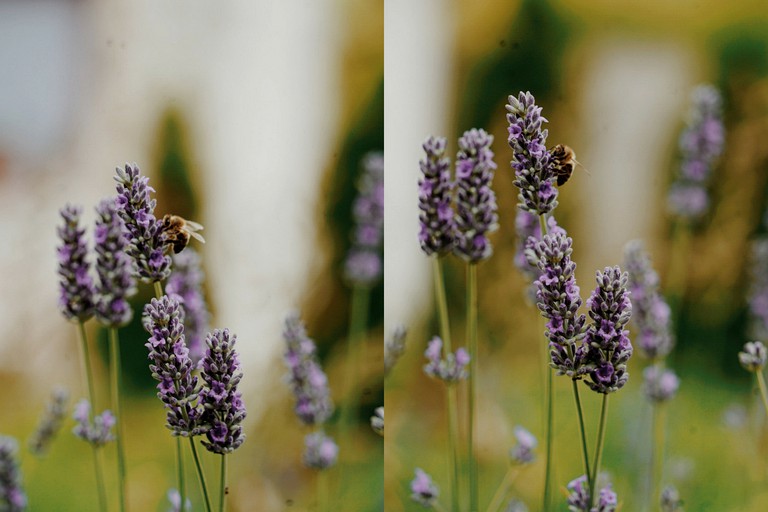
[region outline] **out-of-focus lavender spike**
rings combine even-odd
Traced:
[[[391,335],[385,340],[384,353],[384,362],[385,374],[388,374],[395,365],[405,350],[405,342],[407,334],[407,329],[401,325],[397,325]]]
[[[468,378],[468,366],[470,359],[468,352],[463,348],[457,349],[455,353],[449,353],[445,358],[441,358],[443,342],[440,337],[436,336],[429,343],[424,355],[430,361],[424,367],[424,372],[430,376],[442,380],[447,383],[453,383]]]
[[[166,286],[166,293],[180,297],[181,306],[184,310],[184,319],[185,337],[190,357],[196,367],[206,351],[205,338],[209,328],[210,314],[203,292],[204,275],[199,254],[191,247],[187,247],[184,251],[173,256],[173,270],[168,279]]]
[[[336,463],[338,456],[338,447],[331,437],[326,435],[321,431],[308,434],[305,438],[305,450],[303,456],[303,462],[308,467],[321,470],[332,467]]]
[[[451,252],[454,243],[455,215],[452,203],[454,184],[451,178],[450,159],[445,156],[446,144],[446,138],[430,136],[425,141],[422,146],[426,156],[419,162],[421,174],[418,182],[419,190],[419,220],[420,224],[419,239],[423,251],[428,255],[436,254],[440,256]]]
[[[50,399],[35,431],[29,439],[28,444],[29,450],[34,454],[40,456],[44,455],[54,438],[61,428],[67,413],[67,403],[69,399],[69,393],[65,388],[57,387],[53,391]]]
[[[27,506],[27,498],[21,486],[21,476],[19,468],[19,463],[17,459],[18,445],[17,441],[13,438],[5,436],[0,436],[0,510],[11,512],[23,512]]]
[[[75,407],[73,415],[76,425],[73,429],[73,433],[79,438],[97,447],[103,446],[115,439],[112,429],[116,423],[116,419],[109,409],[104,411],[100,414],[95,416],[91,424],[90,418],[91,404],[83,398]]]
[[[436,503],[439,496],[439,490],[429,475],[420,468],[415,468],[415,476],[410,485],[411,491],[411,499],[415,502],[427,508],[433,508]]]
[[[380,280],[383,268],[381,255],[383,242],[384,208],[384,160],[382,152],[371,152],[364,157],[362,162],[363,172],[358,183],[358,195],[353,206],[353,215],[355,226],[352,239],[353,243],[345,264],[345,275],[351,283],[361,286],[373,286]]]

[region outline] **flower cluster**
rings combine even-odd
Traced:
[[[82,208],[68,205],[59,211],[64,221],[64,225],[57,228],[58,235],[62,243],[57,249],[58,257],[58,273],[60,277],[60,290],[59,307],[63,315],[69,320],[75,319],[82,322],[87,320],[94,315],[94,302],[95,288],[89,272],[89,264],[86,259],[88,250],[84,237],[85,230],[79,226]]]
[[[768,358],[768,351],[763,343],[759,341],[755,341],[753,342],[747,342],[744,347],[743,351],[738,354],[740,363],[747,371],[754,372],[762,371]]]
[[[383,154],[379,152],[374,152],[366,155],[363,161],[363,172],[358,184],[359,194],[353,205],[353,214],[355,225],[355,230],[353,236],[353,246],[347,258],[345,265],[345,273],[350,282],[362,286],[372,286],[381,278],[383,265],[381,255],[383,240],[384,210],[384,161]]]
[[[21,512],[26,509],[27,499],[25,494],[21,486],[21,476],[19,470],[19,464],[16,459],[18,447],[16,440],[10,437],[0,436],[0,510],[11,512]]]
[[[430,361],[424,367],[424,372],[430,376],[444,381],[447,383],[453,383],[466,378],[468,375],[467,367],[471,358],[463,347],[456,350],[455,354],[449,353],[444,360],[441,358],[443,343],[441,337],[435,336],[430,341],[424,355]]]
[[[586,475],[582,475],[568,483],[567,488],[570,492],[567,502],[571,512],[615,512],[617,507],[617,495],[611,488],[610,484],[600,490],[598,496],[596,506],[592,507],[590,501],[590,493]]]
[[[129,243],[128,248],[128,253],[134,261],[134,270],[139,278],[144,282],[158,282],[167,278],[171,270],[171,259],[166,253],[166,237],[162,228],[162,222],[156,219],[154,213],[156,201],[150,198],[150,193],[154,192],[153,188],[148,185],[148,177],[142,175],[137,165],[133,164],[126,164],[124,170],[117,167],[115,176],[117,195],[116,202],[119,214],[125,223]]]
[[[650,365],[643,372],[644,381],[643,384],[643,392],[647,399],[657,403],[664,402],[674,397],[679,387],[679,379],[673,371],[669,369],[665,369],[658,365]]]
[[[43,455],[46,451],[50,443],[61,428],[65,418],[67,402],[69,398],[69,394],[67,390],[63,388],[56,388],[53,392],[51,398],[46,407],[46,409],[35,431],[28,441],[29,450],[36,455]]]
[[[536,215],[542,215],[550,212],[557,207],[558,190],[555,186],[555,175],[552,168],[550,151],[545,147],[548,131],[541,126],[548,121],[541,114],[542,108],[536,105],[534,96],[529,92],[520,92],[517,98],[510,95],[508,99],[507,111],[508,131],[508,142],[513,151],[512,167],[515,171],[514,185],[519,188],[518,207]]]
[[[754,338],[768,340],[768,238],[764,237],[756,240],[752,244],[751,276],[748,297],[748,305],[750,317],[750,335]]]
[[[95,250],[97,257],[95,266],[99,280],[97,288],[96,317],[103,324],[112,327],[117,327],[125,325],[131,320],[133,313],[127,299],[136,293],[135,279],[132,274],[132,260],[126,253],[128,242],[125,236],[125,223],[118,214],[115,199],[111,198],[103,200],[96,208],[97,216],[94,233]]]
[[[456,209],[453,252],[469,262],[474,263],[487,259],[492,253],[492,247],[487,237],[488,233],[495,231],[498,227],[498,217],[495,193],[491,187],[496,165],[493,159],[494,155],[490,148],[494,137],[481,129],[472,129],[465,132],[458,142],[459,146],[456,161]]]
[[[385,374],[389,373],[405,350],[405,341],[407,334],[407,329],[401,325],[397,325],[391,335],[385,340],[384,353],[384,364]]]
[[[83,399],[75,407],[73,418],[77,423],[72,432],[79,438],[97,447],[102,446],[115,439],[112,430],[116,423],[116,419],[109,409],[104,411],[99,415],[95,416],[92,424],[90,420],[91,406],[87,400]]]
[[[184,323],[185,337],[190,357],[196,367],[206,350],[204,340],[209,327],[210,316],[202,289],[202,285],[204,278],[199,254],[191,247],[187,247],[184,251],[173,256],[173,270],[168,279],[166,286],[166,294],[177,296],[184,310]]]
[[[686,126],[680,137],[679,145],[682,161],[678,178],[669,191],[668,206],[671,212],[682,219],[691,221],[699,219],[707,211],[709,204],[707,185],[714,166],[723,150],[725,136],[722,118],[722,101],[719,91],[711,85],[700,85],[691,92],[691,105]]]
[[[411,499],[426,508],[431,508],[436,504],[439,494],[439,490],[432,480],[432,478],[420,468],[415,468],[415,476],[410,485],[411,491]]]
[[[527,430],[521,426],[516,426],[514,430],[514,434],[517,440],[516,444],[510,451],[510,458],[513,463],[521,465],[532,463],[535,458],[534,450],[537,445],[536,437]]]
[[[234,348],[237,337],[226,329],[216,329],[205,338],[207,350],[202,362],[201,377],[204,383],[203,388],[200,392],[200,402],[204,409],[201,420],[207,427],[206,436],[207,440],[203,444],[210,452],[222,454],[229,453],[241,446],[245,438],[240,424],[247,414],[237,387],[242,377],[238,355]]]
[[[632,321],[637,331],[635,336],[636,344],[643,356],[653,360],[664,358],[670,352],[674,345],[674,337],[671,331],[671,315],[669,307],[659,292],[659,278],[653,267],[641,241],[633,240],[626,244],[624,251],[624,265],[629,275],[628,287],[631,294],[632,312]]]
[[[163,403],[167,412],[167,426],[174,435],[187,437],[200,434],[205,430],[200,421],[201,412],[199,404],[199,394],[198,377],[192,375],[193,366],[185,342],[183,322],[183,313],[177,299],[166,295],[159,300],[154,298],[144,308],[144,327],[151,335],[145,346],[149,349],[150,368],[153,378],[159,382],[157,396]]]
[[[588,327],[585,340],[588,347],[587,359],[590,379],[586,380],[587,385],[594,391],[605,394],[614,392],[624,386],[628,380],[627,363],[632,354],[633,350],[625,327],[632,313],[632,309],[627,288],[628,275],[616,265],[597,272],[596,277],[598,285],[587,302],[592,323]]]
[[[317,469],[326,469],[334,465],[338,457],[338,447],[331,437],[327,436],[324,432],[320,431],[308,434],[305,438],[305,448],[303,456],[304,463],[307,467]]]
[[[539,217],[526,210],[520,209],[516,213],[515,226],[517,237],[515,248],[514,264],[523,275],[525,277],[532,282],[539,276],[539,271],[535,255],[535,244],[542,239],[541,227]],[[548,234],[566,233],[557,223],[555,217],[550,215],[546,218]]]
[[[418,183],[419,189],[419,217],[420,225],[419,240],[423,251],[428,255],[436,254],[442,255],[452,251],[454,241],[453,239],[455,226],[454,212],[452,206],[453,183],[451,179],[450,164],[450,159],[445,156],[446,144],[446,138],[430,136],[422,145],[426,157],[420,161],[421,176]]]

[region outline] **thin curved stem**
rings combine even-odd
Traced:
[[[468,444],[470,503],[470,512],[475,512],[479,511],[478,480],[478,465],[474,448],[475,426],[476,392],[478,360],[477,319],[477,265],[470,262],[467,267],[467,336],[470,358],[470,370],[468,380],[469,387],[468,400],[469,404],[468,425]]]
[[[758,370],[756,373],[757,380],[763,404],[763,405],[768,415],[768,392],[766,389],[766,385],[762,370]]]
[[[503,504],[505,498],[508,492],[510,487],[520,472],[520,466],[510,466],[492,499],[487,509],[487,512],[497,512]]]
[[[595,455],[593,463],[594,464],[592,472],[592,482],[596,484],[597,478],[599,472],[604,444],[606,422],[607,418],[608,400],[609,394],[603,394],[599,426],[597,442]],[[590,490],[592,507],[594,506],[596,501],[597,495],[596,489],[591,488]]]
[[[121,368],[118,338],[118,331],[116,327],[109,327],[110,370],[112,402],[112,406],[116,416],[116,422],[115,426],[116,432],[117,461],[118,467],[118,492],[120,508],[121,512],[127,511],[126,492],[126,470],[124,436],[125,432],[120,398]]]
[[[663,466],[663,459],[665,436],[665,425],[664,404],[660,403],[651,403],[652,411],[653,437],[651,456],[650,487],[649,494],[651,501],[649,510],[653,510],[659,504],[662,472]]]
[[[212,508],[204,475],[203,471],[198,455],[195,443],[193,437],[188,437],[189,441],[197,471],[198,477],[202,490],[205,504],[207,512],[212,512]]]
[[[226,498],[228,493],[227,484],[227,457],[225,452],[221,456],[220,486],[220,491],[219,508],[220,512],[224,512],[226,508]]]
[[[329,501],[328,498],[329,491],[328,487],[328,476],[327,469],[320,469],[316,471],[317,495],[317,508],[318,512],[324,512],[327,510]]]
[[[585,425],[582,407],[576,378],[572,380],[572,385],[578,416],[581,439],[583,461],[585,469],[585,474],[588,480],[589,489],[591,493],[594,493],[593,477],[591,476]]]

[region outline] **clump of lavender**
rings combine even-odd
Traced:
[[[18,448],[17,441],[13,438],[5,436],[0,436],[0,510],[11,512],[22,512],[26,509],[27,499],[25,494],[21,486],[21,477],[19,469],[19,464],[16,459],[17,452]]]
[[[487,235],[498,228],[498,218],[495,194],[491,187],[496,165],[493,159],[494,155],[490,148],[494,137],[481,129],[472,129],[465,132],[458,142],[459,146],[456,161],[456,209],[453,252],[469,263],[475,263],[487,259],[492,253],[492,247]]]
[[[532,463],[535,459],[535,455],[534,451],[537,445],[537,441],[536,437],[523,427],[519,425],[515,427],[514,432],[517,442],[515,446],[510,451],[510,458],[513,463],[521,465]]]
[[[327,378],[317,360],[315,342],[308,337],[304,326],[296,313],[292,313],[285,319],[283,338],[286,343],[286,350],[284,359],[289,371],[288,379],[296,400],[294,411],[300,420],[307,425],[318,425],[324,423],[332,414],[334,407],[330,395]]]
[[[379,152],[367,153],[363,160],[363,172],[358,183],[358,195],[353,206],[353,214],[355,225],[353,236],[353,246],[347,258],[345,265],[345,274],[348,280],[354,284],[361,286],[373,286],[382,276],[382,265],[381,252],[383,241],[384,207],[384,161],[383,154]]]
[[[587,385],[594,391],[605,394],[614,392],[624,386],[628,380],[627,363],[632,354],[633,350],[625,327],[632,313],[632,308],[627,290],[628,275],[617,266],[605,268],[603,272],[597,271],[596,278],[598,285],[587,302],[592,323],[587,329],[585,342],[589,346],[587,357],[590,379],[586,380]]]
[[[415,468],[415,477],[410,484],[411,492],[411,499],[426,508],[430,508],[434,507],[439,496],[439,490],[432,480],[432,478],[420,468]]]
[[[385,374],[388,374],[405,351],[405,342],[407,334],[407,329],[401,325],[397,325],[391,335],[385,340],[384,353],[384,362]]]
[[[678,378],[672,370],[664,369],[656,364],[646,367],[643,373],[644,380],[643,387],[643,393],[649,401],[656,403],[661,403],[669,400],[674,397],[677,392],[680,383]]]
[[[550,152],[546,149],[547,130],[542,128],[543,124],[549,121],[541,115],[542,108],[536,105],[534,96],[529,92],[520,92],[517,98],[509,95],[506,118],[509,124],[508,131],[508,142],[513,151],[512,167],[515,171],[514,185],[519,188],[518,207],[538,216],[551,212],[557,207],[558,190],[555,186],[555,175],[552,168]]]
[[[37,428],[28,441],[28,449],[34,454],[40,456],[46,452],[51,442],[61,428],[66,414],[67,403],[69,399],[69,392],[64,388],[58,387],[54,389],[49,402],[46,404],[46,409],[38,424]]]
[[[424,355],[430,361],[424,367],[424,372],[431,377],[445,381],[447,383],[453,383],[467,378],[468,374],[467,367],[470,361],[470,357],[467,351],[463,347],[456,350],[455,354],[451,353],[447,354],[445,358],[441,358],[443,343],[441,337],[435,336],[430,341]]]
[[[421,176],[419,180],[419,217],[420,225],[419,240],[423,251],[428,255],[445,255],[453,250],[455,223],[452,199],[454,184],[451,179],[450,164],[450,159],[445,156],[446,144],[446,138],[430,136],[422,145],[426,157],[420,161]]]
[[[592,506],[590,500],[590,492],[587,477],[584,474],[568,483],[567,488],[570,492],[567,502],[570,511],[575,512],[615,512],[617,505],[617,495],[611,488],[610,484],[600,490],[598,496],[596,506]]]
[[[375,409],[375,414],[370,418],[371,426],[372,430],[378,434],[383,437],[384,435],[384,407],[380,406]]]
[[[118,214],[115,199],[111,198],[102,200],[96,209],[97,215],[94,233],[95,249],[97,256],[95,267],[100,281],[97,286],[96,313],[97,319],[106,326],[115,327],[126,325],[132,317],[133,313],[127,299],[136,293],[135,279],[132,274],[132,260],[126,253],[128,242],[125,236],[125,224]]]
[[[73,429],[73,433],[79,438],[89,443],[95,447],[100,447],[115,439],[112,430],[115,425],[116,420],[111,411],[107,410],[103,411],[100,415],[96,415],[91,424],[90,417],[91,405],[87,400],[83,399],[75,406],[73,417],[77,424]]]
[[[59,308],[63,315],[69,320],[75,319],[83,323],[94,315],[94,298],[95,290],[92,279],[89,273],[89,264],[86,258],[88,250],[84,236],[85,230],[79,226],[82,209],[76,206],[68,205],[60,210],[60,214],[64,221],[64,225],[57,228],[58,235],[62,244],[57,248],[58,260],[58,273],[60,277],[60,289]]]
[[[304,463],[307,467],[321,470],[332,467],[336,463],[338,456],[338,447],[331,437],[327,436],[323,431],[317,431],[309,434],[305,436],[305,448],[303,456]]]
[[[668,197],[668,208],[672,214],[684,220],[693,221],[700,219],[706,212],[709,206],[707,186],[714,167],[723,150],[725,137],[722,116],[722,101],[719,91],[711,85],[700,85],[691,92],[691,104],[685,128],[679,139],[679,147],[682,162],[676,182],[671,186]]]
[[[200,393],[200,402],[204,409],[201,419],[202,424],[209,426],[206,435],[207,441],[201,441],[210,452],[222,454],[229,453],[241,446],[245,438],[240,424],[247,414],[237,387],[242,377],[237,353],[234,348],[236,336],[230,334],[228,329],[220,330],[216,329],[206,337],[207,350],[203,360],[201,375],[204,385]]]
[[[199,403],[199,388],[197,376],[192,375],[193,365],[184,339],[183,314],[177,299],[165,295],[158,300],[154,298],[144,308],[144,327],[151,335],[145,345],[149,351],[150,368],[153,378],[159,382],[157,396],[163,403],[167,412],[166,425],[175,436],[191,437],[202,433],[205,429],[200,421],[201,411]]]
[[[768,269],[768,238],[761,238],[753,242],[752,247],[752,257],[751,276],[748,297],[748,305],[750,317],[750,336],[756,339],[768,340]]]
[[[149,196],[155,190],[148,185],[148,177],[142,175],[140,170],[136,164],[126,164],[124,170],[117,167],[115,176],[117,195],[116,202],[119,214],[125,223],[129,243],[128,252],[135,264],[134,270],[137,276],[144,282],[158,282],[167,278],[171,271],[171,259],[166,253],[166,237],[162,229],[162,222],[157,220],[154,215],[156,201]]]
[[[210,316],[203,292],[202,285],[204,278],[199,254],[191,247],[187,247],[184,251],[173,256],[173,270],[168,279],[166,286],[166,294],[179,296],[184,312],[184,323],[185,337],[190,357],[196,367],[202,358],[206,349],[204,341],[209,328]]]

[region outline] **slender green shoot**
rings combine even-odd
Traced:
[[[469,468],[470,512],[475,512],[479,511],[478,480],[478,466],[474,447],[475,437],[475,422],[477,371],[478,366],[477,315],[477,266],[473,263],[467,263],[467,336],[470,359],[470,370],[468,380],[469,387],[468,398],[469,405],[468,424],[468,450]]]
[[[199,458],[196,446],[193,437],[188,437],[195,464],[197,471],[198,477],[202,490],[205,504],[207,512],[212,512],[212,508],[208,492],[204,474]]]
[[[582,448],[582,456],[590,492],[594,494],[594,481],[590,471],[590,467],[586,434],[586,430],[583,416],[583,412],[576,378],[572,380],[572,385],[578,416]]]
[[[520,472],[520,466],[510,466],[492,499],[487,509],[487,512],[498,512],[502,506],[512,484]]]
[[[116,416],[116,440],[118,472],[118,492],[120,508],[121,512],[127,511],[126,475],[126,470],[124,436],[125,432],[120,397],[121,375],[121,367],[118,338],[118,331],[116,327],[109,327],[110,372],[111,382],[112,406]]]
[[[601,409],[598,434],[595,455],[593,461],[593,465],[591,481],[596,484],[599,472],[604,444],[605,434],[605,429],[607,421],[608,398],[609,394],[605,393],[602,398],[602,402]],[[591,488],[590,489],[592,507],[595,505],[598,494],[595,489]]]

